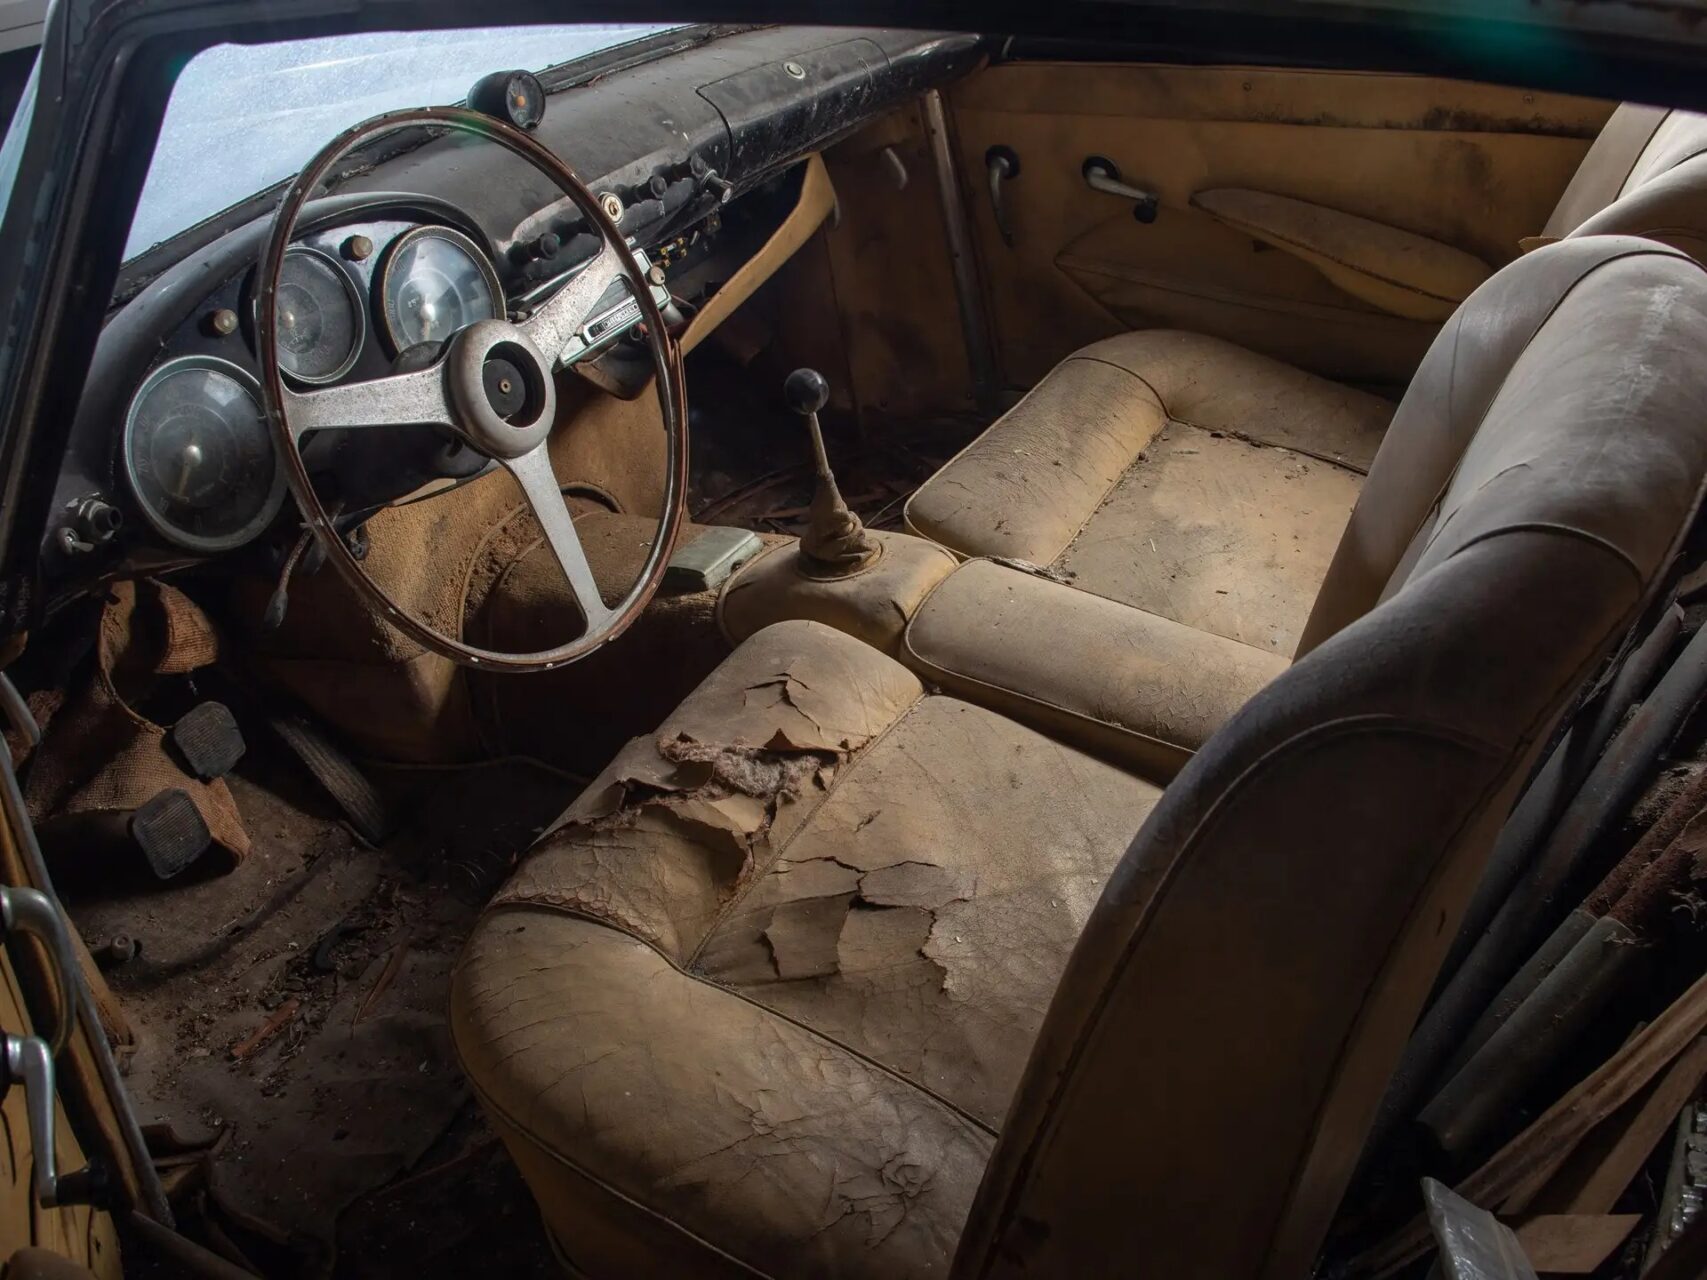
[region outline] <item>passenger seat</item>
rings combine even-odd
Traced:
[[[1210,336],[1154,329],[1124,334],[1087,346],[1057,365],[1025,398],[921,487],[906,505],[907,528],[963,556],[1023,560],[1089,593],[1288,659],[1297,650],[1307,615],[1393,411],[1392,404]],[[1707,116],[1625,104],[1612,114],[1535,244],[1574,235],[1623,233],[1662,240],[1700,259],[1707,257]]]

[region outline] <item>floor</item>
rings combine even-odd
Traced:
[[[125,937],[140,949],[105,973],[135,1036],[120,1060],[153,1149],[166,1152],[164,1175],[177,1212],[199,1222],[202,1236],[265,1276],[363,1276],[452,1273],[465,1252],[471,1265],[490,1265],[495,1240],[505,1247],[504,1275],[554,1274],[530,1198],[468,1098],[444,1022],[449,971],[476,914],[519,853],[574,795],[580,782],[518,761],[458,771],[394,771],[374,778],[401,818],[397,833],[378,849],[364,847],[293,759],[265,743],[254,745],[231,784],[255,848],[230,874],[180,880],[102,899],[86,893],[69,904],[79,927],[98,953]]]

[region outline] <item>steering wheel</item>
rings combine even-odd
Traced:
[[[681,526],[688,460],[683,362],[635,259],[614,223],[574,171],[534,138],[508,123],[457,107],[391,112],[355,126],[333,139],[297,174],[275,214],[258,275],[255,319],[263,401],[285,478],[309,527],[336,569],[383,618],[429,650],[471,668],[542,672],[574,661],[622,634],[651,600],[661,580]],[[280,374],[276,307],[281,270],[303,206],[341,156],[371,136],[415,125],[471,134],[503,147],[551,177],[602,240],[597,254],[525,320],[478,320],[453,335],[436,361],[424,369],[308,391],[287,387]],[[304,436],[313,431],[417,424],[446,428],[481,455],[497,461],[518,483],[565,577],[586,625],[582,636],[555,648],[528,654],[486,650],[444,634],[404,610],[367,573],[340,535],[311,482],[300,450]],[[666,438],[665,507],[638,578],[615,608],[605,606],[576,532],[546,449],[556,410],[555,372],[568,345],[611,284],[625,278],[641,311]]]

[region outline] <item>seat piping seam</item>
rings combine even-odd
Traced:
[[[652,941],[610,919],[558,904],[512,899],[489,908],[490,913],[524,910],[544,911],[583,921],[644,945],[684,978],[744,1002],[766,1014],[786,1022],[813,1037],[841,1050],[904,1087],[928,1097],[959,1119],[994,1139],[999,1137],[999,1131],[925,1085],[921,1084],[865,1052],[786,1012],[774,1008],[749,996],[737,987],[715,981],[682,965]]]
[[[533,1147],[554,1161],[572,1170],[594,1186],[623,1202],[649,1219],[675,1232],[711,1253],[764,1280],[774,1280],[774,1272],[756,1267],[708,1240],[681,1222],[646,1204],[555,1148],[537,1139],[527,1125],[496,1100],[474,1079],[458,1050],[457,1057],[465,1078],[482,1106],[500,1116],[506,1124]]]
[[[1553,522],[1532,521],[1511,524],[1478,533],[1450,552],[1449,559],[1483,543],[1511,534],[1524,533],[1535,533],[1565,537],[1582,541],[1605,551],[1629,570],[1640,588],[1643,582],[1641,569],[1629,553],[1599,534],[1572,526]],[[1419,556],[1419,560],[1432,549],[1434,542],[1432,537]]]
[[[1344,737],[1386,732],[1432,738],[1492,756],[1502,754],[1492,743],[1439,726],[1388,714],[1350,716],[1307,728],[1274,745],[1244,769],[1221,791],[1209,813],[1203,814],[1179,843],[1163,875],[1154,885],[1141,909],[1142,916],[1110,965],[1110,977],[1083,1018],[1051,1086],[1041,1112],[1026,1139],[1018,1163],[994,1215],[990,1237],[980,1245],[984,1257],[995,1251],[1029,1181],[1032,1166],[1048,1139],[1080,1061],[1104,1019],[1112,990],[1124,973],[1193,851],[1225,814],[1232,798],[1265,773],[1276,760],[1301,744],[1319,745]],[[1497,791],[1497,785],[1485,790],[1448,841],[1454,844],[1490,795]],[[1290,1202],[1290,1190],[1275,1219],[1266,1229],[1267,1246],[1271,1246],[1278,1229],[1278,1216]],[[1296,1166],[1287,1183],[1289,1190],[1295,1178]]]

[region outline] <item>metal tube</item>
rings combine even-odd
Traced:
[[[1543,939],[1539,936],[1552,925],[1561,895],[1582,877],[1590,857],[1614,823],[1622,819],[1648,781],[1653,766],[1707,690],[1707,629],[1704,625],[1695,635],[1590,771],[1524,875],[1417,1026],[1381,1107],[1379,1133],[1409,1114],[1500,989]]]
[[[1455,1075],[1564,960],[1596,923],[1597,916],[1591,911],[1579,906],[1569,914],[1505,986],[1472,1028],[1463,1045],[1455,1052],[1442,1073],[1443,1077]]]
[[[1440,1150],[1457,1156],[1481,1144],[1496,1123],[1517,1113],[1515,1105],[1527,1087],[1587,1028],[1649,958],[1633,932],[1621,922],[1604,917],[1593,924],[1552,971],[1420,1112],[1419,1123],[1431,1133]]]
[[[965,207],[958,178],[941,92],[932,88],[924,94],[924,118],[933,161],[967,357],[976,402],[982,407],[993,405],[997,389],[994,356],[990,332],[981,297]]]
[[[102,1084],[114,1110],[124,1147],[134,1167],[142,1198],[141,1210],[158,1222],[170,1226],[175,1220],[96,1012],[96,1006],[80,965],[73,967],[71,976],[77,988],[76,1010]],[[34,887],[48,897],[64,917],[64,907],[57,897],[7,753],[0,751],[0,810],[16,841],[27,874]]]

